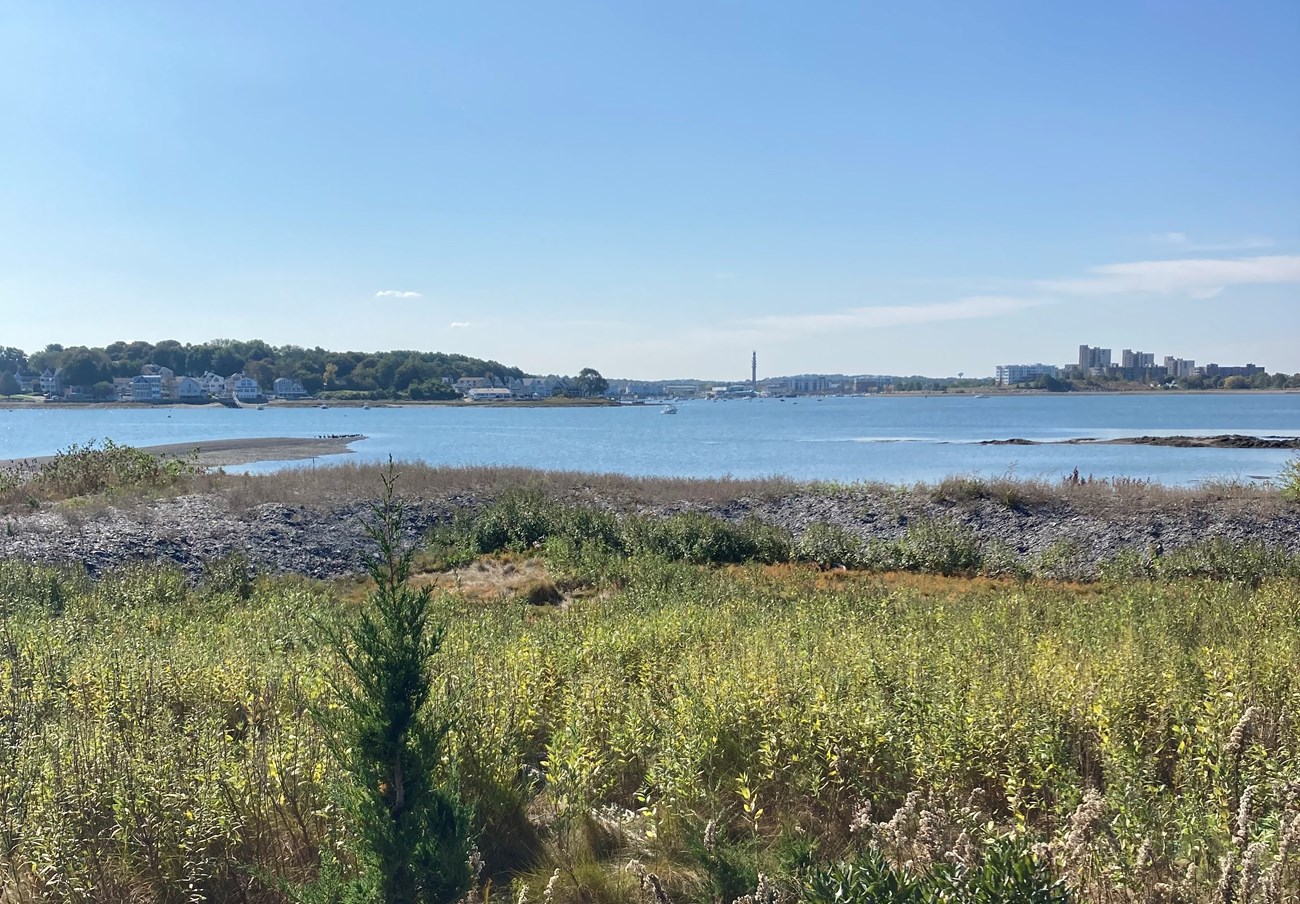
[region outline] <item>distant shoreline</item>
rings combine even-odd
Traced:
[[[893,393],[863,393],[844,395],[799,395],[767,398],[813,399],[818,398],[946,398],[1063,397],[1087,397],[1091,395],[1246,395],[1300,395],[1300,389],[1103,389],[1069,393],[1051,393],[1044,389],[998,389],[986,386],[982,389],[953,389],[948,391],[911,389]],[[265,402],[263,406],[273,411],[283,408],[451,408],[621,408],[630,404],[610,399],[495,399],[491,401],[470,402],[460,399],[432,402],[413,402],[406,399],[371,402],[317,400]],[[228,407],[218,402],[48,402],[43,399],[20,401],[16,399],[0,399],[0,411],[102,411],[108,408],[165,408],[169,410],[192,408],[207,410]],[[653,407],[661,402],[637,399],[643,405]],[[249,410],[255,410],[256,405],[242,405]]]
[[[812,394],[789,397],[770,396],[769,399],[860,398],[920,397],[985,398],[1040,396],[1078,397],[1100,395],[1146,396],[1192,395],[1243,396],[1266,394],[1283,394],[1300,395],[1300,388],[1235,390],[1217,389],[1097,389],[1055,392],[1042,389],[981,387],[946,390],[903,390],[885,393],[816,395]],[[457,408],[618,408],[630,404],[610,399],[549,398],[469,401],[464,399],[419,401],[409,400],[273,400],[262,405],[269,410],[307,408],[421,408],[434,407]],[[127,402],[53,402],[29,398],[22,400],[0,398],[0,411],[45,409],[53,410],[156,409],[220,409],[229,407],[219,402],[187,403],[172,401],[153,403]],[[661,402],[638,399],[643,405],[654,406]],[[239,408],[254,410],[258,405],[246,403]]]
[[[558,408],[590,407],[594,408],[621,407],[618,401],[602,399],[523,399],[470,401],[466,400],[440,400],[432,401],[394,400],[367,401],[357,400],[276,400],[259,404],[269,410],[283,409],[356,408],[450,407],[471,408],[503,407]],[[169,401],[152,403],[144,402],[77,402],[47,401],[43,399],[0,399],[0,410],[20,410],[39,409],[62,410],[153,409],[186,409],[205,410],[228,409],[227,405],[214,401],[195,403]],[[257,410],[258,404],[244,403],[238,409]]]

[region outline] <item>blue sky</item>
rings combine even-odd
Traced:
[[[590,365],[613,377],[746,376],[752,348],[765,375],[811,371],[990,375],[998,363],[1072,360],[1080,342],[1300,372],[1300,3],[1279,2],[910,3],[626,2],[578,3],[58,3],[11,0],[0,15],[0,343],[28,348],[139,339],[232,337],[350,349],[424,348],[492,357],[537,372],[573,372]]]

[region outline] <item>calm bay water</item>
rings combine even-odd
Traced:
[[[1179,449],[1138,446],[981,446],[979,440],[1018,437],[1039,440],[1155,434],[1213,434],[1300,435],[1300,393],[1272,394],[1106,394],[975,398],[966,396],[842,398],[678,403],[678,414],[666,417],[657,406],[610,408],[315,408],[251,410],[166,408],[0,410],[0,460],[50,454],[75,442],[107,438],[134,446],[219,439],[357,433],[369,436],[353,445],[357,459],[380,461],[388,456],[451,465],[494,464],[667,476],[761,476],[777,474],[803,479],[836,480],[933,481],[953,474],[1014,475],[1056,479],[1077,467],[1084,475],[1148,478],[1171,484],[1192,484],[1205,479],[1275,476],[1292,453],[1281,451]],[[311,465],[297,462],[253,465],[251,471]]]

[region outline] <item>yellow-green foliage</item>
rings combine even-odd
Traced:
[[[1279,478],[1279,483],[1283,497],[1292,502],[1300,503],[1300,457],[1294,457],[1286,463]]]
[[[621,868],[631,856],[657,871],[672,901],[705,900],[750,868],[796,879],[801,862],[831,863],[873,850],[910,869],[959,851],[956,826],[974,839],[1021,834],[1085,899],[1138,900],[1163,881],[1186,901],[1211,895],[1228,861],[1230,881],[1267,881],[1274,870],[1287,894],[1300,894],[1300,862],[1277,866],[1279,841],[1300,814],[1300,584],[1290,579],[1226,585],[1200,581],[1104,583],[1083,588],[915,577],[897,582],[781,566],[718,570],[632,558],[621,565],[621,590],[553,609],[442,599],[448,630],[440,657],[462,717],[451,744],[468,800],[475,802],[488,873],[505,889],[514,870],[537,901],[554,864],[564,865],[554,900],[604,900],[635,899],[637,879]],[[320,850],[341,851],[348,833],[329,797],[336,769],[307,709],[323,699],[329,659],[312,619],[334,617],[326,593],[294,581],[259,581],[250,595],[191,588],[168,570],[136,570],[98,584],[14,564],[0,565],[0,792],[8,885],[35,900],[281,900],[272,880],[310,877]]]
[[[126,490],[148,490],[168,487],[199,472],[194,458],[161,458],[145,451],[105,439],[101,445],[92,440],[84,445],[74,444],[30,469],[15,469],[0,474],[0,502],[55,500]]]
[[[261,588],[250,600],[191,591],[181,575],[166,569],[137,569],[106,579],[96,586],[49,571],[0,563],[0,690],[4,731],[0,739],[0,838],[8,850],[3,866],[20,900],[238,900],[242,888],[255,884],[247,870],[267,864],[288,874],[313,863],[317,846],[338,835],[322,786],[328,756],[305,715],[305,702],[319,695],[320,676],[314,672],[316,630],[307,619],[322,597],[294,583]]]

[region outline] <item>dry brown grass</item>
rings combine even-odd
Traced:
[[[1119,478],[1106,480],[1082,478],[1076,482],[996,477],[953,476],[935,484],[918,484],[910,489],[879,483],[830,484],[801,482],[778,476],[754,479],[641,477],[572,471],[545,471],[516,467],[438,467],[412,462],[399,463],[404,494],[414,498],[440,499],[470,496],[486,501],[513,487],[528,486],[569,502],[597,501],[646,505],[720,505],[740,499],[760,500],[813,492],[892,495],[913,493],[958,505],[989,501],[1015,508],[1038,508],[1065,504],[1082,511],[1144,511],[1214,504],[1234,504],[1257,512],[1287,506],[1276,487],[1262,482],[1227,481],[1209,482],[1193,487],[1170,486],[1148,481]],[[332,504],[369,500],[378,484],[382,466],[349,462],[318,467],[289,469],[265,475],[209,474],[192,482],[195,491],[221,493],[236,510],[267,502],[307,505]]]
[[[649,504],[677,502],[720,504],[740,498],[775,498],[807,487],[787,478],[732,479],[660,478],[568,471],[545,471],[516,467],[438,467],[415,462],[398,462],[403,496],[431,499],[469,495],[489,500],[507,489],[523,486],[536,487],[557,498],[578,501],[594,499]],[[381,465],[347,462],[311,468],[293,468],[263,475],[233,475],[216,472],[199,477],[191,484],[193,491],[222,493],[236,510],[267,502],[308,505],[371,500],[380,484]]]
[[[410,499],[444,501],[457,506],[487,504],[507,490],[528,486],[565,503],[618,508],[653,506],[716,508],[738,500],[769,501],[800,494],[820,494],[866,498],[892,498],[903,504],[909,498],[961,507],[991,504],[1026,510],[1062,508],[1105,516],[1176,510],[1208,506],[1264,516],[1296,509],[1275,486],[1262,482],[1234,481],[1207,482],[1195,487],[1179,487],[1123,478],[1052,481],[1033,479],[955,475],[937,483],[902,486],[874,482],[844,483],[801,482],[778,476],[751,479],[642,477],[574,471],[545,471],[519,467],[439,467],[416,462],[399,462],[402,495]],[[136,502],[190,493],[218,495],[231,512],[242,512],[269,502],[324,510],[372,501],[381,485],[382,464],[341,462],[254,475],[229,474],[218,470],[184,478],[169,486],[118,491],[108,503],[119,509]]]
[[[433,587],[435,591],[453,594],[469,602],[490,603],[506,601],[527,603],[536,606],[562,606],[574,599],[590,596],[594,592],[592,588],[554,575],[544,558],[507,554],[482,557],[463,566],[444,571],[430,571],[414,575],[411,582],[414,587]]]
[[[553,582],[544,561],[539,558],[508,557],[485,557],[462,567],[443,572],[433,572],[414,576],[412,585],[419,587],[429,586],[441,591],[454,593],[468,600],[484,602],[522,597],[535,585]]]
[[[1024,479],[1008,476],[988,478],[978,476],[956,475],[934,484],[917,484],[914,490],[935,500],[961,505],[988,500],[1013,508],[1031,509],[1066,504],[1076,510],[1100,514],[1164,510],[1207,505],[1233,506],[1261,514],[1285,508],[1285,501],[1275,486],[1261,481],[1206,481],[1192,487],[1172,486],[1144,480],[1125,478],[1095,479],[1084,477],[1053,482],[1037,479]]]
[[[481,604],[521,601],[540,606],[561,605],[572,599],[589,595],[591,588],[575,586],[553,575],[543,558],[506,553],[481,557],[465,565],[445,570],[420,570],[419,562],[409,584],[416,588],[432,587],[435,593],[452,594],[468,602]],[[374,590],[374,583],[369,577],[357,575],[350,578],[336,579],[331,586],[334,599],[346,605],[363,603]]]

